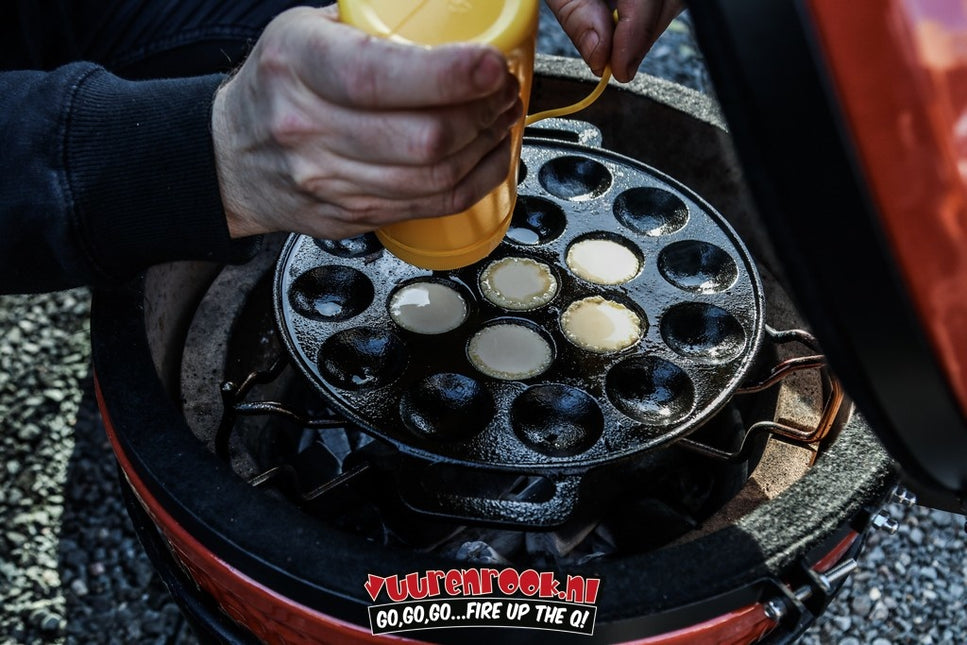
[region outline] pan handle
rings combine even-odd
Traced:
[[[443,484],[426,476],[436,467],[448,468],[449,464],[427,463],[406,459],[397,470],[397,489],[403,502],[416,512],[445,518],[497,525],[534,528],[549,528],[563,524],[570,518],[576,507],[582,475],[548,474],[534,475],[479,469],[473,469],[473,476],[486,479],[493,478],[489,483],[508,483],[516,479],[513,496],[482,493],[462,493],[452,488],[445,490]],[[466,478],[466,466],[461,466],[461,470]],[[486,490],[488,486],[480,486],[481,490]]]
[[[851,407],[838,380],[829,369],[826,358],[814,336],[803,329],[779,330],[766,326],[767,339],[776,346],[797,343],[807,348],[810,353],[785,359],[770,367],[768,373],[746,383],[736,390],[736,395],[754,394],[775,386],[791,375],[801,371],[810,370],[818,371],[824,389],[824,401],[821,415],[814,428],[798,428],[773,421],[760,421],[748,427],[739,450],[732,452],[725,451],[688,438],[682,439],[679,443],[684,447],[708,456],[732,462],[746,459],[753,443],[749,439],[757,434],[767,433],[792,443],[819,445],[834,439],[837,421],[850,413]]]
[[[527,126],[524,133],[526,139],[539,139],[568,142],[591,147],[601,148],[603,144],[603,136],[601,130],[591,123],[581,120],[558,118],[549,118],[541,120],[538,124]]]
[[[833,430],[837,420],[844,411],[848,413],[850,405],[845,405],[846,399],[845,392],[836,376],[830,371],[826,357],[823,353],[817,340],[811,333],[800,329],[778,330],[766,326],[768,337],[776,346],[797,343],[807,348],[812,354],[787,359],[774,366],[769,374],[758,383],[746,384],[737,390],[737,394],[755,393],[777,384],[790,375],[798,371],[813,369],[819,372],[826,395],[822,413],[816,427],[804,430],[773,422],[760,422],[763,428],[788,439],[802,443],[813,443],[822,441],[828,437]]]
[[[753,394],[764,390],[777,384],[794,372],[813,369],[826,370],[827,366],[827,361],[819,346],[818,342],[813,335],[806,331],[797,329],[783,330],[777,330],[767,325],[765,329],[767,339],[777,347],[793,343],[798,343],[808,349],[812,353],[786,359],[771,367],[768,374],[746,383],[737,389],[736,394]]]

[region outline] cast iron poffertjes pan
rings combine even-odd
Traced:
[[[573,510],[583,476],[601,466],[641,456],[691,433],[722,408],[746,377],[761,344],[764,327],[762,283],[746,247],[724,218],[686,187],[648,166],[600,147],[600,134],[591,126],[569,121],[565,126],[579,142],[527,137],[522,152],[518,202],[507,237],[485,261],[453,271],[431,271],[412,267],[385,251],[372,234],[341,242],[291,235],[277,262],[274,296],[278,327],[297,367],[333,406],[366,431],[385,440],[413,460],[400,480],[403,499],[420,510],[492,521],[546,525],[561,521]],[[467,344],[484,326],[509,322],[525,325],[550,345],[553,359],[544,373],[514,381],[490,377],[478,370],[468,357]],[[600,354],[574,345],[561,330],[561,315],[572,302],[597,295],[633,310],[643,322],[641,340],[620,351]],[[532,311],[511,311],[492,304],[482,293],[479,276],[490,263],[505,257],[529,258],[547,265],[557,279],[559,290],[549,303]],[[436,282],[453,288],[467,303],[467,316],[457,329],[441,334],[418,334],[399,327],[390,314],[389,301],[398,288],[419,281]],[[553,489],[541,499],[487,499],[485,494],[466,495],[432,483],[423,471],[441,462],[490,472],[521,473],[548,479]],[[607,239],[623,245],[637,257],[641,267],[632,279],[610,287],[580,279],[566,266],[568,248],[584,239]]]

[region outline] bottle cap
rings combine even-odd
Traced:
[[[340,20],[373,35],[428,45],[435,45],[457,42],[474,42],[490,44],[507,54],[536,33],[538,14],[536,0],[339,0]]]

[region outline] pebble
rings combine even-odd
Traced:
[[[850,628],[852,624],[852,618],[849,616],[833,616],[832,621],[840,631],[847,632]]]
[[[910,530],[908,537],[911,543],[917,546],[922,546],[924,539],[924,533],[919,527],[915,527]]]
[[[872,609],[873,605],[873,601],[867,596],[859,595],[854,597],[851,606],[854,613],[864,617],[868,615]]]
[[[871,622],[875,623],[886,620],[889,615],[889,610],[884,603],[880,602],[875,605],[869,617]]]
[[[17,431],[17,438],[22,441],[27,442],[32,442],[41,436],[42,432],[40,428],[37,425],[29,423],[24,423]]]
[[[84,596],[88,594],[88,588],[86,584],[83,579],[77,577],[70,585],[71,590],[78,596]]]

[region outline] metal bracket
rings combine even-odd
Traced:
[[[736,390],[736,395],[755,394],[777,385],[794,373],[806,370],[819,370],[824,382],[824,389],[828,392],[821,416],[815,428],[804,430],[773,421],[760,421],[749,426],[738,450],[734,452],[724,451],[689,438],[681,439],[678,444],[703,455],[732,462],[746,459],[755,442],[749,440],[758,434],[769,433],[780,439],[799,444],[816,444],[827,438],[832,432],[845,400],[845,393],[841,385],[828,368],[826,357],[820,352],[818,342],[811,334],[803,330],[776,330],[766,325],[766,332],[770,340],[777,345],[797,342],[809,348],[813,354],[791,358],[780,362],[771,368],[768,374],[759,380]]]
[[[787,617],[794,607],[806,611],[805,602],[818,597],[825,603],[830,597],[838,585],[845,581],[847,577],[857,569],[859,565],[854,558],[848,558],[823,573],[816,572],[811,569],[807,569],[810,579],[810,583],[799,587],[786,595],[777,597],[767,602],[764,607],[767,616],[778,623]]]

